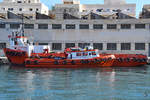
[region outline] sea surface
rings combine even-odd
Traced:
[[[50,69],[42,68],[44,69],[36,68],[28,68],[3,65],[4,66],[0,66],[0,100],[150,100],[150,66],[148,65],[140,67],[127,67],[101,68],[67,69]]]

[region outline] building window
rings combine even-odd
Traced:
[[[145,28],[145,24],[135,24],[135,29],[144,29]]]
[[[135,50],[145,50],[145,43],[135,43]]]
[[[107,24],[107,29],[117,29],[117,25],[115,24]]]
[[[29,11],[33,11],[32,7],[31,9],[30,7]]]
[[[80,24],[79,27],[81,29],[89,29],[89,24]]]
[[[131,50],[131,43],[121,43],[121,50]]]
[[[60,43],[52,43],[52,50],[61,50],[62,48],[62,44]]]
[[[101,24],[94,24],[93,27],[93,29],[103,29],[103,25]]]
[[[75,24],[66,24],[66,29],[75,29]]]
[[[75,43],[66,43],[65,46],[66,48],[75,47]]]
[[[0,28],[5,28],[6,27],[5,24],[0,24]]]
[[[34,29],[34,24],[24,24],[24,28],[27,29]]]
[[[10,29],[16,29],[20,28],[20,24],[10,24]]]
[[[38,29],[48,29],[48,24],[38,24]]]
[[[90,43],[78,43],[78,46],[81,48],[85,48],[86,46],[90,46]]]
[[[22,1],[17,1],[17,3],[22,3]]]
[[[131,29],[131,24],[121,24],[121,29]]]
[[[13,8],[8,8],[9,11],[13,11]]]
[[[0,49],[6,48],[6,43],[0,43]]]
[[[48,43],[39,43],[39,45],[48,45]]]
[[[103,43],[93,43],[93,45],[94,49],[103,50]]]
[[[107,43],[107,50],[117,50],[117,44],[115,43]]]
[[[36,7],[36,11],[39,11],[38,7],[37,9]]]
[[[62,29],[62,25],[60,24],[52,24],[52,29]]]
[[[22,8],[19,8],[19,11],[22,11]]]

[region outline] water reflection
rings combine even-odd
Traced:
[[[91,69],[93,68],[83,69],[61,69],[33,68],[29,68],[10,66],[1,66],[0,69],[0,98],[5,99],[28,99],[26,100],[41,99],[47,100],[51,99],[54,100],[58,99],[65,100],[81,100],[85,99],[88,100],[95,99],[93,100],[105,99],[109,100],[116,99],[114,100],[121,99],[126,99],[130,100],[131,99],[136,100],[137,98],[140,99],[146,99],[150,98],[150,70],[149,66],[137,67],[130,67],[126,68],[121,67],[121,68],[116,67],[110,68],[109,67],[105,68],[97,68]]]

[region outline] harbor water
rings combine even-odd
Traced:
[[[74,69],[50,69],[44,68],[42,69],[18,67],[5,65],[1,65],[3,66],[0,66],[0,100],[150,100],[150,66],[148,65],[140,67],[129,67],[106,68],[102,68]]]

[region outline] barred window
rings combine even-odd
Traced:
[[[66,29],[75,29],[75,24],[66,24]]]
[[[145,43],[135,43],[135,50],[145,50]]]
[[[78,43],[78,46],[81,48],[85,48],[86,46],[90,46],[90,43]]]
[[[66,48],[75,47],[75,43],[66,43],[65,46]]]
[[[34,24],[24,24],[24,28],[27,29],[34,29]]]
[[[6,27],[5,24],[0,24],[0,28],[5,28]]]
[[[117,25],[115,24],[107,24],[107,29],[117,29]]]
[[[38,29],[48,29],[48,24],[38,24]]]
[[[131,24],[121,24],[121,29],[131,29]]]
[[[93,45],[94,49],[103,50],[103,43],[93,43]]]
[[[107,43],[107,50],[117,50],[117,44],[115,43]]]
[[[10,29],[16,29],[20,28],[20,24],[10,24]]]
[[[0,43],[0,49],[6,48],[6,43]]]
[[[121,50],[131,50],[131,43],[121,43]]]
[[[52,24],[52,29],[62,29],[62,25],[60,24]]]
[[[81,29],[89,29],[89,24],[80,24],[79,27]]]
[[[103,24],[93,24],[93,29],[103,29]]]
[[[48,43],[39,43],[39,45],[48,45]]]
[[[144,29],[145,28],[145,24],[135,24],[135,28],[138,29]]]
[[[62,50],[62,44],[60,43],[52,43],[52,50]]]

